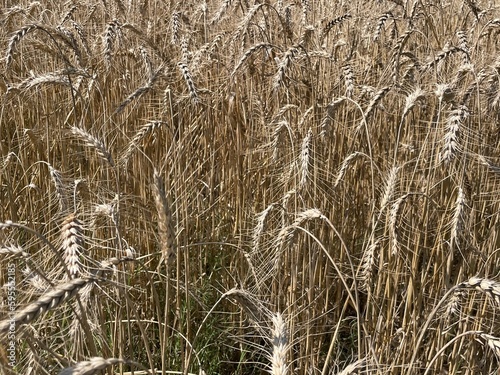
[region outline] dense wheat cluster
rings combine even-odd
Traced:
[[[406,0],[354,1],[301,0],[129,1],[125,0],[3,1],[0,18],[0,201],[0,374],[231,374],[313,375],[348,374],[498,374],[500,361],[500,54],[500,4],[484,0]]]

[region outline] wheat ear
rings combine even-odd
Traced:
[[[93,357],[87,361],[83,361],[78,363],[73,366],[65,368],[59,372],[59,375],[93,375],[100,371],[110,366],[117,364],[123,363],[125,364],[130,362],[126,360],[117,358],[110,358],[106,359],[101,357]]]
[[[0,335],[3,335],[10,330],[12,326],[18,326],[27,324],[33,321],[48,311],[56,308],[76,295],[81,288],[96,280],[93,278],[75,278],[65,283],[57,285],[52,289],[40,297],[37,301],[33,302],[16,312],[14,316],[0,322]]]
[[[469,114],[468,108],[464,106],[460,106],[452,111],[446,122],[446,131],[443,142],[444,144],[440,155],[442,163],[450,163],[457,155],[461,151],[460,140],[460,132],[462,123],[468,118]]]
[[[154,174],[153,193],[157,210],[158,220],[158,225],[162,251],[165,262],[168,270],[175,259],[177,253],[174,228],[170,206],[167,199],[165,188],[163,180],[155,169]]]
[[[289,346],[287,325],[285,321],[280,313],[275,313],[272,318],[271,338],[272,348],[272,352],[270,356],[270,367],[268,371],[271,375],[286,375],[288,371],[287,356]]]
[[[99,140],[95,137],[84,130],[75,126],[71,127],[71,132],[78,138],[84,142],[86,146],[94,149],[101,158],[107,162],[110,166],[114,167],[114,162],[110,152],[108,150],[104,143]]]
[[[303,139],[300,157],[300,164],[301,176],[298,189],[301,190],[307,187],[309,179],[311,159],[312,143],[312,131],[310,128],[305,138]]]
[[[80,272],[80,257],[83,251],[83,228],[81,222],[76,218],[76,214],[72,213],[66,217],[63,223],[61,232],[63,257],[71,278],[75,278]]]

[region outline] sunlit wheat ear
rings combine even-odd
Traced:
[[[128,145],[122,157],[122,161],[126,166],[130,157],[136,149],[140,148],[140,143],[147,137],[153,134],[156,130],[161,128],[165,124],[160,121],[151,121],[142,126],[137,132],[132,139]]]
[[[272,325],[270,339],[272,346],[272,351],[270,357],[269,355],[270,364],[268,372],[272,375],[286,375],[288,372],[288,351],[290,346],[289,341],[287,324],[280,313],[275,313],[272,318]]]
[[[331,20],[327,23],[323,29],[323,33],[322,37],[325,38],[330,31],[334,26],[339,24],[348,19],[352,18],[352,17],[350,13],[346,13],[346,14]]]
[[[392,206],[390,211],[389,218],[389,229],[391,240],[391,254],[394,255],[398,254],[400,251],[398,218],[400,212],[403,206],[403,204],[409,196],[409,194],[405,194],[396,200]]]
[[[0,244],[0,255],[5,256],[11,255],[15,257],[29,257],[29,254],[26,252],[24,250],[21,246],[15,245],[6,244],[2,244],[1,246]]]
[[[223,16],[226,12],[229,7],[230,3],[231,5],[231,0],[224,0],[212,19],[211,20],[210,22],[212,25],[218,22]]]
[[[354,73],[351,66],[346,64],[343,68],[343,75],[346,88],[346,92],[345,96],[349,98],[352,97],[354,90],[354,79],[355,81]]]
[[[163,68],[158,68],[149,78],[148,82],[138,88],[132,93],[119,105],[115,111],[115,113],[121,113],[125,108],[129,104],[133,101],[141,97],[152,90]]]
[[[497,358],[500,358],[500,338],[494,336],[489,334],[481,333],[480,336],[483,340],[485,340],[490,349],[491,349]]]
[[[285,53],[280,61],[278,65],[278,70],[273,79],[273,89],[276,90],[283,84],[286,77],[286,73],[291,65],[293,60],[299,53],[297,46],[291,46]]]
[[[48,163],[49,172],[55,187],[56,191],[56,195],[59,201],[60,207],[60,211],[63,212],[67,210],[69,206],[69,200],[66,187],[63,182],[62,174],[58,170],[54,168]]]
[[[276,240],[276,244],[278,249],[288,246],[292,243],[297,229],[298,228],[303,226],[305,222],[316,219],[326,219],[319,209],[308,209],[298,214],[294,222],[289,226],[282,228],[279,233]]]
[[[327,106],[326,113],[322,120],[320,125],[321,131],[320,135],[323,140],[326,136],[331,133],[332,124],[335,117],[335,114],[340,105],[345,101],[345,98],[340,98],[333,101]]]
[[[397,178],[398,172],[399,172],[401,168],[396,166],[395,166],[393,167],[392,167],[386,180],[385,185],[384,193],[381,198],[380,205],[380,211],[382,212],[385,208],[387,204],[391,201],[397,182],[396,180]]]
[[[121,25],[119,21],[113,20],[107,24],[105,34],[103,38],[104,50],[104,59],[106,68],[108,71],[111,67],[111,62],[113,49],[113,45],[115,41],[115,39],[121,35]]]
[[[365,120],[367,123],[373,113],[375,108],[391,89],[391,86],[386,86],[379,90],[374,96],[367,107],[364,112],[364,118],[356,128],[356,133],[360,132],[364,127],[365,125]]]
[[[393,16],[392,12],[388,12],[379,17],[378,21],[373,37],[376,42],[379,38],[382,30],[383,29],[386,22],[389,18],[393,18]]]
[[[154,172],[153,194],[157,211],[158,219],[158,229],[161,243],[160,244],[162,251],[162,255],[168,270],[176,259],[177,250],[175,234],[171,208],[168,202],[165,187],[163,180],[156,170]]]
[[[83,252],[83,229],[82,225],[76,217],[76,214],[72,213],[66,217],[63,223],[61,231],[62,244],[61,248],[63,252],[63,259],[72,279],[79,275],[81,263],[80,258]]]
[[[302,9],[302,26],[304,26],[304,28],[307,24],[307,15],[309,11],[309,0],[303,0],[301,1]]]
[[[143,61],[146,68],[147,75],[150,77],[154,74],[154,71],[153,64],[150,57],[148,52],[145,47],[141,46],[138,47],[140,55]]]
[[[356,151],[351,154],[346,158],[343,161],[333,185],[333,188],[336,188],[340,183],[344,177],[348,167],[360,154],[360,153]]]
[[[268,214],[272,211],[276,204],[272,203],[264,210],[257,215],[257,223],[255,226],[252,236],[252,252],[258,253],[259,251],[260,243],[260,239],[265,229],[266,217],[267,219]]]
[[[8,95],[9,94],[19,93],[25,90],[30,90],[42,85],[59,85],[63,86],[72,87],[69,80],[67,75],[65,75],[62,71],[60,72],[49,73],[37,76],[33,76],[26,79],[15,85],[10,86],[7,91]]]
[[[315,108],[315,106],[311,106],[306,110],[300,118],[298,122],[298,126],[299,128],[303,128],[305,124],[313,112]]]
[[[351,364],[350,364],[343,369],[345,370],[343,370],[336,375],[350,375],[361,374],[362,372],[357,370],[365,364],[365,359],[361,359]]]
[[[180,70],[185,81],[188,87],[189,93],[190,96],[193,103],[198,103],[199,99],[196,87],[193,81],[189,68],[186,63],[180,62],[177,65]]]
[[[381,240],[380,238],[376,240],[373,240],[365,251],[363,257],[361,261],[360,278],[360,290],[364,291],[368,291],[372,286],[373,273],[373,269],[375,265],[376,256],[375,252],[379,249]]]
[[[427,70],[432,68],[434,67],[440,62],[451,55],[462,50],[458,47],[445,47],[442,51],[437,54],[433,59],[425,65],[423,66],[423,70]]]
[[[96,374],[110,366],[122,363],[130,363],[129,361],[121,359],[115,358],[110,358],[106,359],[101,357],[93,357],[87,361],[83,361],[78,363],[73,366],[65,368],[59,372],[59,375],[92,375]]]
[[[500,174],[500,166],[498,166],[494,164],[483,156],[484,155],[478,155],[477,158],[478,162],[482,165],[487,166],[490,171],[496,174]]]
[[[473,288],[487,295],[493,299],[498,307],[500,307],[500,283],[492,280],[478,277],[473,277],[459,285],[462,288]]]
[[[313,130],[309,129],[307,134],[302,143],[300,158],[300,166],[301,176],[298,188],[303,189],[307,187],[308,182],[310,178],[310,168],[312,156],[312,131]]]
[[[272,136],[272,159],[273,163],[277,162],[279,158],[280,151],[280,147],[282,143],[285,138],[287,130],[289,126],[288,122],[285,120],[278,122],[275,126]]]
[[[296,195],[296,189],[291,189],[293,190],[288,191],[283,197],[281,202],[283,210],[282,211],[282,227],[284,227],[287,225],[288,215],[288,205],[291,197]]]
[[[86,131],[73,125],[71,129],[72,134],[76,136],[79,139],[84,142],[85,146],[89,147],[95,150],[100,157],[105,161],[112,167],[114,167],[114,162],[110,152],[108,150],[104,143]]]
[[[56,308],[76,295],[80,289],[89,283],[95,280],[91,278],[75,278],[65,283],[57,285],[46,293],[41,296],[38,300],[17,311],[13,316],[6,320],[0,321],[0,335],[5,334],[13,323],[17,326],[28,324],[47,312]]]
[[[246,50],[241,57],[235,66],[231,74],[233,76],[249,58],[251,56],[258,51],[262,49],[268,50],[269,49],[274,48],[278,48],[272,44],[262,42],[255,45]]]
[[[392,60],[393,76],[393,81],[395,85],[399,85],[399,77],[400,61],[401,53],[409,37],[413,31],[412,29],[409,29],[398,38],[392,50],[392,54],[391,58]]]
[[[16,47],[22,39],[25,36],[29,33],[38,28],[38,26],[33,24],[32,25],[28,25],[23,27],[14,33],[9,40],[6,53],[6,64],[7,68],[11,65],[13,57],[13,53],[14,53]]]
[[[452,221],[451,225],[450,244],[450,249],[452,253],[459,244],[459,236],[464,228],[464,219],[466,204],[466,198],[463,189],[459,187]]]
[[[449,321],[453,315],[455,315],[459,313],[461,307],[461,303],[464,297],[465,293],[464,289],[456,288],[449,300],[443,315],[446,320]]]
[[[452,111],[446,122],[445,131],[446,129],[445,135],[443,141],[443,147],[440,156],[441,162],[445,163],[449,163],[456,158],[458,154],[462,151],[460,143],[461,127],[463,123],[469,116],[469,109],[465,106],[460,106]]]
[[[179,35],[181,20],[181,12],[177,11],[173,13],[171,19],[171,42],[174,46],[178,43],[179,39]]]
[[[461,30],[462,31],[458,31],[456,35],[457,35],[459,42],[459,46],[463,53],[464,54],[463,59],[463,64],[469,65],[471,61],[470,56],[469,45],[466,32]]]
[[[417,103],[417,102],[425,97],[425,92],[419,87],[418,87],[409,95],[406,98],[405,106],[403,110],[402,118],[403,120],[406,116]]]

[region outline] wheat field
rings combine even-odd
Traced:
[[[133,1],[123,0],[3,1],[0,17],[0,335],[0,375],[175,374],[306,375],[361,374],[499,374],[500,360],[500,4],[492,0],[400,0],[360,1],[295,0]]]

